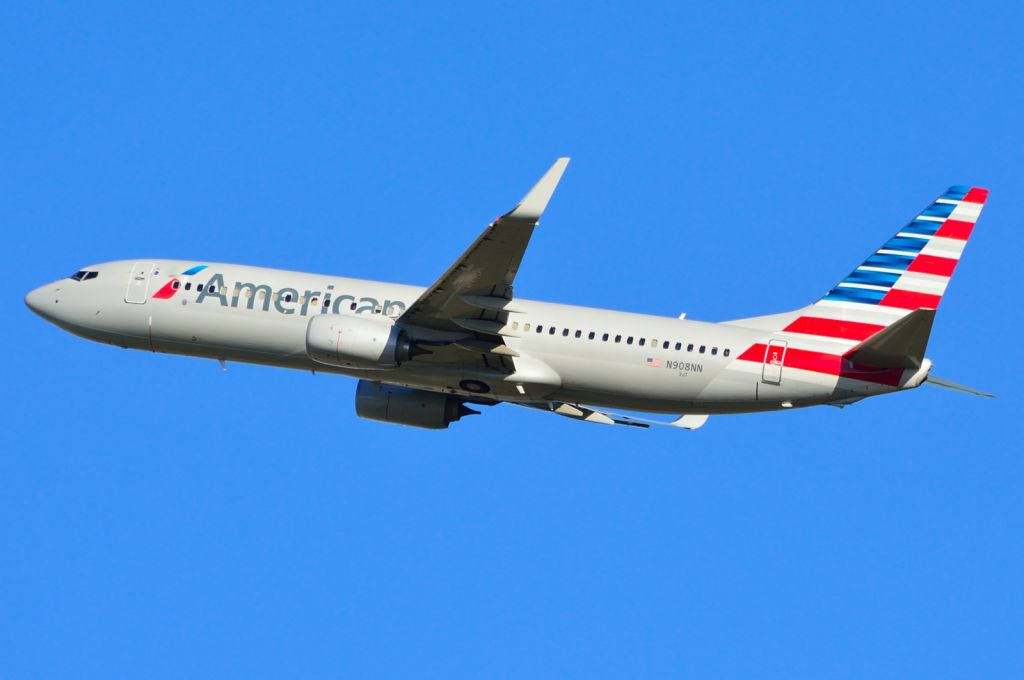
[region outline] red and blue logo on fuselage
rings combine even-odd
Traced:
[[[168,299],[172,298],[180,287],[180,280],[175,276],[156,292],[152,297],[155,299]],[[181,273],[179,276],[189,276],[194,275],[206,269],[208,265],[196,265]]]

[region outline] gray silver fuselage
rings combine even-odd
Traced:
[[[306,352],[306,330],[311,318],[323,314],[397,316],[422,294],[422,287],[212,262],[196,276],[181,276],[192,262],[153,259],[109,262],[88,268],[99,273],[93,280],[62,279],[33,290],[25,301],[34,312],[71,333],[93,340],[128,348],[347,375],[409,387],[499,401],[526,401],[521,391],[486,368],[489,361],[501,362],[501,357],[484,357],[484,363],[462,361],[466,350],[439,345],[432,354],[417,357],[391,369],[352,369],[315,363]],[[544,399],[658,413],[739,413],[840,402],[914,386],[918,381],[889,386],[777,367],[738,358],[755,345],[787,336],[777,331],[527,300],[515,297],[515,308],[501,334],[535,384],[550,386]],[[147,281],[131,281],[138,263],[155,264]],[[464,389],[465,381],[478,381],[489,386],[486,395]],[[178,289],[166,288],[168,297],[154,297],[174,279],[180,280]]]

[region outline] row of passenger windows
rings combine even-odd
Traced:
[[[288,293],[279,296],[278,292],[274,292],[271,297],[275,302],[279,298],[285,302],[292,302],[294,298],[292,294]],[[329,307],[332,299],[328,296],[322,299],[322,303],[324,307]],[[313,296],[310,300],[310,304],[314,306],[320,304],[320,298]],[[216,293],[217,287],[211,284],[207,289],[207,293],[212,294]],[[176,290],[181,287],[181,282],[176,280],[172,283],[172,288]],[[352,301],[348,308],[353,311],[357,309],[358,305],[356,301]],[[379,315],[382,311],[382,307],[379,303],[372,312]],[[249,298],[252,294],[252,288],[245,287],[245,296]],[[199,292],[204,291],[204,284],[199,283],[194,287]],[[184,285],[184,290],[192,290],[192,283],[187,281]],[[256,297],[261,300],[266,295],[260,290]],[[306,302],[304,296],[299,296],[298,301],[300,304]],[[389,308],[389,313],[394,311],[395,307]],[[240,291],[236,290],[234,295],[238,295]]]
[[[624,339],[626,345],[648,346],[653,349],[659,348],[659,341],[655,338],[651,338],[628,336],[617,334],[613,336],[608,333],[601,333],[599,339],[603,342],[613,341],[615,343],[622,343]],[[696,345],[692,343],[685,344],[679,341],[662,340],[660,347],[664,350],[673,349],[679,351],[693,352],[696,350],[700,355],[708,352],[709,348],[705,345]],[[571,332],[573,337],[579,339],[583,339],[583,330],[572,331],[568,328],[561,328],[562,337],[569,337]],[[538,323],[533,330],[537,334],[543,334],[546,327]],[[596,340],[598,336],[597,332],[591,331],[586,334],[587,340]],[[554,326],[550,326],[546,329],[549,335],[556,335],[559,329]],[[531,332],[531,323],[522,323],[523,332]],[[718,346],[712,346],[709,353],[713,356],[717,356],[719,352]],[[730,349],[726,348],[721,350],[723,357],[730,357]],[[519,330],[521,324],[515,320],[512,324],[512,330]]]

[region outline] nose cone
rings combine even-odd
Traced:
[[[42,286],[28,293],[25,297],[25,303],[27,307],[35,313],[45,318],[49,318],[46,313],[47,299],[51,297],[47,291],[48,286]]]
[[[27,307],[42,318],[52,323],[60,323],[62,314],[58,316],[58,311],[65,312],[63,308],[67,307],[62,282],[58,281],[37,288],[26,295],[24,300]]]

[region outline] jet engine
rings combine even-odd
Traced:
[[[389,318],[348,315],[320,315],[310,320],[306,334],[306,348],[308,356],[316,362],[336,366],[369,369],[379,369],[392,368],[420,354],[429,353],[414,344]]]
[[[357,386],[355,403],[357,416],[365,418],[391,423],[431,429],[446,429],[451,422],[459,421],[463,416],[480,413],[467,407],[461,399],[450,395],[415,389],[398,387],[360,379]]]

